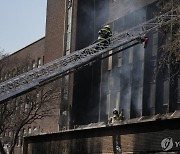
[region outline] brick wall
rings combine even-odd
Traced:
[[[60,57],[63,55],[64,45],[64,32],[65,26],[64,28],[65,22],[65,0],[48,0],[47,7],[47,14],[46,25],[46,29],[45,48],[45,63],[47,63]]]
[[[24,71],[28,71],[28,68],[24,68],[27,67],[29,67],[29,69],[32,69],[32,66],[34,62],[36,68],[38,64],[38,59],[40,58],[43,65],[44,53],[44,45],[45,39],[43,38],[39,40],[18,51],[12,54],[6,58],[2,60],[1,59],[1,64],[5,63],[5,65],[2,70],[1,74],[0,74],[3,79],[2,81],[6,80],[13,77],[16,74],[17,75],[23,72]],[[5,74],[7,76],[6,79],[4,78]],[[13,74],[14,72],[15,74]],[[23,70],[24,69],[26,70]],[[20,72],[17,72],[18,71]]]
[[[80,129],[72,130],[65,132],[50,134],[43,135],[39,136],[33,136],[25,138],[26,143],[27,143],[25,147],[29,148],[28,154],[47,154],[51,153],[55,154],[64,153],[76,153],[80,154],[89,153],[97,154],[104,153],[108,154],[111,153],[117,153],[121,147],[123,153],[133,152],[134,153],[156,153],[165,151],[180,152],[180,135],[179,137],[180,131],[179,126],[174,124],[180,120],[178,119],[169,119],[171,120],[154,121],[148,122],[119,125],[108,127],[94,128]],[[171,140],[169,144],[165,144],[164,139]],[[26,154],[26,151],[23,152]]]

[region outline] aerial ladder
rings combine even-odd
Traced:
[[[177,20],[177,15],[173,15],[172,11],[171,11],[159,16],[158,16],[139,25],[125,31],[117,35],[111,37],[110,40],[111,43],[106,47],[104,47],[103,43],[99,42],[92,44],[87,47],[77,51],[73,52],[68,55],[62,57],[33,70],[19,75],[4,82],[0,83],[0,103],[2,103],[18,96],[22,94],[37,88],[38,87],[46,84],[51,81],[61,77],[75,71],[100,59],[105,58],[112,55],[127,49],[141,43],[147,43],[147,39],[146,35],[151,31],[168,24],[173,20]],[[113,54],[109,54],[106,56],[101,56],[111,50]],[[119,48],[119,50],[113,50],[113,49]],[[137,30],[141,30],[138,33]],[[98,51],[96,50],[98,46]]]

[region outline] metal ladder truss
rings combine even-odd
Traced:
[[[98,59],[103,57],[101,55],[111,50],[113,55],[113,49],[120,47],[122,48],[119,51],[119,52],[142,42],[141,38],[142,38],[149,32],[166,24],[167,24],[173,20],[177,20],[177,15],[172,15],[172,11],[171,11],[152,19],[132,28],[125,31],[117,35],[110,38],[111,42],[108,46],[104,48],[103,42],[96,43],[89,46],[80,50],[73,52],[68,55],[62,57],[33,70],[19,75],[4,82],[0,83],[0,104],[10,99],[18,96],[37,87],[47,83],[48,82],[74,71],[87,65],[91,62],[93,62]]]

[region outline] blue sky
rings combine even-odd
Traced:
[[[46,16],[47,0],[0,0],[0,50],[4,49],[4,52],[10,54],[36,41],[45,36]]]

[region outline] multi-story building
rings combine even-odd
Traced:
[[[180,151],[179,141],[180,141],[179,133],[180,129],[175,122],[179,122],[180,94],[180,89],[179,64],[169,64],[161,70],[158,74],[154,73],[157,67],[161,57],[161,53],[166,51],[167,47],[162,51],[158,51],[164,44],[167,46],[169,37],[173,37],[173,22],[171,22],[169,31],[164,35],[163,29],[155,29],[147,34],[149,41],[146,49],[140,44],[118,53],[103,60],[92,63],[88,66],[63,77],[60,82],[61,88],[61,97],[58,102],[59,106],[55,120],[52,124],[48,125],[52,119],[45,120],[44,131],[45,135],[40,135],[29,137],[25,137],[25,144],[24,153],[29,147],[29,153],[114,153],[118,153],[120,149],[124,152],[151,153],[166,151],[170,150],[175,152]],[[91,44],[97,39],[98,31],[103,24],[110,24],[114,35],[121,33],[157,16],[166,7],[168,11],[180,6],[178,0],[159,1],[155,0],[144,1],[140,0],[129,1],[121,0],[90,0],[86,1],[82,0],[70,0],[64,1],[52,0],[48,0],[47,11],[46,36],[40,40],[10,56],[10,57],[18,57],[21,52],[25,55],[29,55],[29,52],[33,53],[32,62],[32,68],[35,67],[35,62],[39,65],[41,63],[45,64],[59,57],[67,55],[72,52],[78,50]],[[124,109],[125,121],[115,126],[107,127],[104,125],[98,128],[90,127],[86,130],[79,126],[85,125],[94,126],[93,123],[107,122],[112,113],[113,108]],[[142,28],[135,28],[134,33],[140,33]],[[170,146],[163,146],[165,139],[167,140]],[[2,80],[7,78],[6,72],[4,72]],[[61,133],[47,134],[50,132],[59,132]],[[106,54],[112,54],[111,50]],[[121,50],[120,47],[114,50]],[[164,6],[169,4],[169,7]],[[173,75],[173,80],[170,79]],[[76,130],[75,128],[81,128]]]

